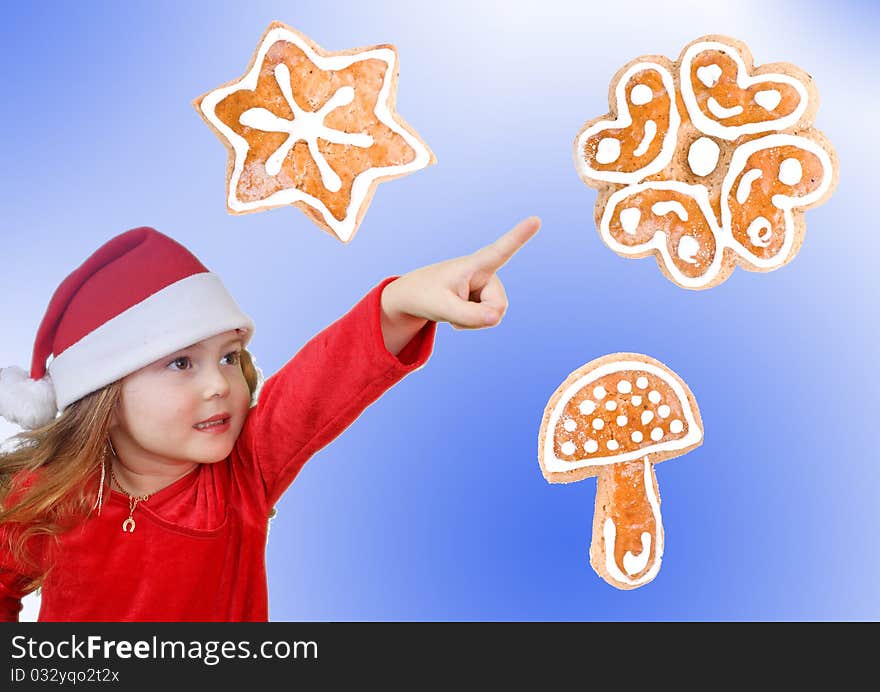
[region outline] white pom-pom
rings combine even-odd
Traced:
[[[0,416],[26,429],[34,429],[50,423],[57,415],[56,397],[54,387],[48,374],[40,380],[32,380],[25,371],[18,367],[0,368]]]

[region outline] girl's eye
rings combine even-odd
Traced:
[[[190,362],[190,358],[186,356],[182,356],[174,359],[167,365],[173,369],[180,370],[186,369]],[[173,366],[181,366],[179,367],[171,367]]]
[[[239,361],[240,352],[236,351],[228,353],[224,356],[224,359],[230,359],[228,362],[229,365],[238,365]]]

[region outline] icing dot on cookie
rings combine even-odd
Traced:
[[[599,418],[595,418],[592,422],[592,427],[596,430],[601,430],[604,426],[604,422],[603,420]]]
[[[600,386],[594,387],[593,393],[594,397],[599,400],[603,399],[606,396],[607,392],[604,387]]]
[[[641,376],[636,379],[636,386],[641,389],[645,389],[648,385],[648,381],[647,377]]]
[[[797,184],[802,178],[803,173],[801,164],[799,160],[795,158],[787,158],[781,162],[778,179],[785,184],[791,186]]]
[[[620,142],[614,138],[603,138],[598,144],[596,155],[596,161],[601,164],[608,164],[617,160],[620,155]]]
[[[711,64],[709,65],[699,67],[696,72],[697,77],[706,87],[711,88],[715,86],[720,78],[722,71],[721,67],[716,64]]]
[[[617,417],[616,422],[618,426],[622,427],[626,425],[628,421],[628,417],[622,415]]]
[[[607,442],[607,448],[612,451],[614,451],[618,449],[620,444],[616,441],[612,439]]]
[[[571,432],[575,430],[577,426],[576,422],[572,419],[566,419],[563,424],[565,430]]]
[[[596,440],[590,439],[584,444],[584,448],[587,453],[595,453],[598,449],[598,444]]]
[[[628,208],[620,211],[620,223],[626,233],[633,234],[636,232],[641,216],[641,211],[636,208]]]
[[[631,435],[631,437],[632,441],[636,443],[640,443],[643,441],[644,437],[642,432],[640,431],[634,431]]]
[[[720,149],[717,143],[713,140],[707,137],[700,137],[691,144],[688,153],[688,162],[689,166],[694,173],[699,176],[706,176],[714,170],[717,164],[720,154]]]
[[[653,92],[651,88],[645,84],[639,84],[634,86],[630,93],[631,102],[636,105],[643,105],[649,102],[653,99]]]
[[[620,393],[624,394],[628,393],[632,391],[632,386],[630,382],[625,380],[621,380],[617,385],[617,389]]]
[[[642,425],[647,425],[654,417],[654,413],[651,411],[643,411],[641,415],[641,421]]]
[[[766,110],[771,111],[777,107],[781,100],[781,94],[778,90],[773,89],[769,90],[764,90],[757,92],[754,96],[754,101],[760,106]]]
[[[589,415],[593,413],[596,409],[596,405],[593,401],[589,400],[585,400],[580,404],[579,409],[580,413],[584,415]]]
[[[678,257],[687,264],[696,264],[697,262],[696,256],[700,248],[699,242],[691,236],[686,235],[681,237],[677,250]]]
[[[576,445],[572,442],[569,441],[562,444],[561,449],[564,455],[573,455],[576,449]]]
[[[677,434],[683,431],[683,422],[677,419],[674,419],[670,424],[670,432]]]
[[[659,406],[658,411],[658,415],[662,418],[667,418],[670,414],[671,410],[669,406],[664,404],[664,405]]]
[[[659,403],[661,399],[661,396],[659,392],[653,389],[648,395],[649,401],[655,404]]]
[[[613,400],[610,400],[605,403],[605,408],[609,411],[615,411],[618,405],[617,402]]]
[[[659,427],[655,427],[651,432],[651,439],[655,441],[661,440],[663,436],[663,430]]]
[[[642,403],[642,397],[638,395],[637,395],[633,397],[631,402],[633,406],[640,406]]]

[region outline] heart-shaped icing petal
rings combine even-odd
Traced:
[[[807,206],[819,202],[829,189],[833,179],[832,161],[827,152],[813,140],[799,136],[784,134],[774,134],[742,144],[735,151],[722,185],[722,225],[729,233],[731,247],[753,266],[763,269],[777,268],[790,258],[795,239],[794,208]]]
[[[674,181],[655,181],[627,187],[612,194],[607,203],[600,224],[600,232],[605,242],[617,253],[630,256],[642,256],[654,252],[671,278],[680,285],[690,288],[700,288],[712,282],[720,271],[722,254],[718,239],[720,233],[711,208],[706,187],[699,185],[694,186]]]
[[[615,86],[615,111],[620,115],[614,120],[601,119],[586,125],[578,135],[575,144],[575,159],[579,174],[586,181],[601,181],[619,183],[633,183],[662,170],[669,162],[674,152],[680,119],[674,99],[674,81],[669,71],[658,63],[638,62],[625,71]]]
[[[680,78],[682,97],[693,124],[706,134],[732,140],[743,135],[785,129],[796,124],[807,109],[809,99],[807,87],[798,79],[788,74],[766,73],[749,76],[749,68],[736,48],[717,41],[700,41],[689,46],[682,56]]]

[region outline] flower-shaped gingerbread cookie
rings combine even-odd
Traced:
[[[346,243],[352,239],[379,183],[424,168],[436,161],[430,149],[394,110],[397,80],[397,55],[393,46],[385,45],[340,52],[326,52],[301,33],[279,22],[273,22],[264,34],[245,75],[194,100],[198,112],[227,146],[227,206],[229,213],[240,214],[287,205],[298,206],[321,227]]]
[[[811,127],[819,99],[810,76],[787,62],[754,67],[747,46],[731,38],[708,35],[689,44],[675,63],[662,56],[645,56],[632,61],[615,75],[608,95],[611,113],[586,123],[575,139],[575,164],[583,182],[600,190],[595,209],[596,224],[605,243],[622,256],[643,257],[654,253],[663,274],[680,286],[692,289],[708,288],[724,281],[738,264],[751,271],[771,271],[791,261],[801,245],[805,229],[803,210],[823,203],[836,187],[838,164],[833,148],[819,131]]]

